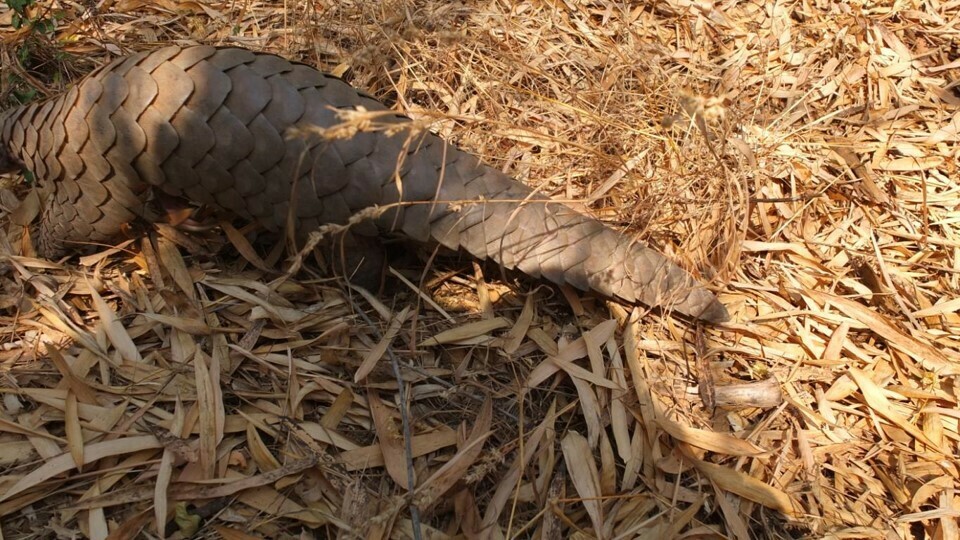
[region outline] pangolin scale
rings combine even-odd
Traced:
[[[0,112],[0,173],[22,168],[33,171],[46,195],[36,240],[41,255],[58,255],[71,244],[110,241],[127,222],[145,216],[151,189],[211,206],[274,231],[283,231],[291,215],[295,232],[309,232],[326,223],[344,223],[358,211],[375,205],[390,208],[374,220],[351,229],[354,235],[400,234],[420,242],[434,241],[527,274],[634,303],[663,307],[714,323],[729,318],[723,305],[688,273],[653,250],[564,205],[551,200],[430,133],[412,130],[408,119],[337,78],[274,55],[233,48],[170,46],[117,59],[90,74],[59,97]],[[377,123],[394,129],[361,130],[344,139],[309,135],[310,128],[329,128],[342,124],[338,111],[361,110],[377,113]],[[305,136],[289,136],[297,127]]]

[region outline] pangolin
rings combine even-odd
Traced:
[[[152,189],[200,204],[280,233],[291,224],[301,234],[328,223],[343,224],[358,211],[378,205],[384,212],[350,230],[355,236],[398,234],[415,241],[437,243],[530,275],[625,301],[663,307],[713,323],[728,319],[726,308],[692,276],[660,254],[593,219],[536,192],[426,130],[414,130],[409,119],[335,77],[272,54],[209,46],[170,46],[115,59],[85,77],[60,96],[0,112],[0,172],[30,169],[39,181],[45,201],[35,238],[40,255],[57,256],[72,244],[110,241],[127,222],[146,216]],[[343,111],[368,111],[381,129],[359,129],[342,137],[315,135],[343,125]]]

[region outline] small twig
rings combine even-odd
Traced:
[[[808,201],[819,197],[823,195],[823,191],[819,192],[810,191],[798,196],[788,197],[771,197],[767,198],[761,197],[752,197],[748,200],[752,203],[782,203],[791,202]]]
[[[453,323],[457,321],[451,316],[419,287],[411,282],[399,272],[392,267],[389,267],[389,272],[414,292],[424,301],[450,322]]]
[[[413,464],[412,435],[409,417],[407,413],[407,404],[405,388],[405,383],[402,377],[400,362],[389,345],[385,352],[390,358],[393,371],[398,384],[398,407],[401,418],[404,441],[404,448],[407,473],[407,482],[410,498],[409,508],[414,538],[416,540],[422,540],[422,536],[419,509],[413,496],[415,488],[415,478]],[[378,341],[382,337],[373,322],[359,306],[355,303],[353,295],[348,295],[354,309],[364,321],[367,327],[371,329]]]

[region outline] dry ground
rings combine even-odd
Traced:
[[[351,537],[386,538],[960,538],[958,420],[960,231],[957,210],[960,110],[960,2],[929,0],[894,2],[786,2],[410,0],[364,1],[142,0],[62,1],[7,0],[0,8],[3,105],[47,95],[117,54],[170,42],[234,44],[280,53],[342,75],[514,175],[556,196],[581,202],[612,225],[653,244],[713,285],[734,316],[730,324],[702,329],[658,313],[618,306],[454,259],[435,261],[418,283],[426,258],[399,269],[415,277],[408,285],[394,279],[380,297],[367,296],[320,277],[312,265],[295,275],[262,272],[246,263],[243,243],[218,231],[196,234],[161,227],[142,240],[61,261],[36,260],[22,238],[26,187],[4,190],[0,199],[8,232],[1,246],[0,529],[1,538],[108,537],[182,536],[238,538]],[[713,390],[770,379],[783,398],[758,407],[710,408]]]

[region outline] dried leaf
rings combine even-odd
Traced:
[[[82,467],[84,463],[84,442],[81,428],[79,420],[77,398],[73,392],[68,390],[65,403],[64,417],[66,437],[71,456],[78,471],[82,471]]]
[[[695,467],[721,489],[740,496],[769,508],[779,511],[788,516],[797,516],[799,505],[781,490],[734,469],[699,460],[690,456],[686,457],[691,460]]]
[[[219,224],[230,242],[242,257],[256,268],[266,272],[270,272],[270,269],[249,242],[246,237],[242,234],[227,221],[221,220]]]
[[[211,526],[223,540],[261,540],[260,536],[248,534],[235,528],[227,527],[222,525],[214,524]]]
[[[361,471],[384,466],[385,462],[381,446],[376,445],[357,447],[341,452],[338,457],[338,462],[342,463],[347,471]],[[426,434],[414,436],[411,442],[411,448],[414,458],[438,451],[457,444],[457,436],[454,430],[439,430]]]
[[[469,468],[474,465],[483,448],[483,444],[491,433],[490,428],[492,420],[492,404],[491,400],[486,400],[481,408],[468,438],[455,455],[417,488],[415,495],[419,507],[423,509],[429,508],[435,504],[441,496],[451,489],[467,472]]]
[[[486,319],[462,325],[440,333],[421,342],[417,347],[423,347],[462,342],[474,338],[486,335],[496,330],[510,326],[510,322],[506,319],[502,317],[491,319]]]
[[[543,420],[529,435],[520,448],[524,451],[517,453],[506,474],[502,475],[493,495],[490,499],[483,515],[482,528],[485,529],[494,526],[504,509],[511,495],[516,489],[516,483],[520,477],[522,471],[525,471],[530,461],[536,454],[544,438],[546,430],[551,428],[556,419],[556,410],[555,403],[551,403]]]
[[[591,448],[586,439],[574,431],[570,431],[562,440],[561,445],[567,470],[571,480],[590,518],[595,534],[599,536],[603,530],[603,517],[600,502],[601,491],[599,475]]]
[[[657,419],[657,423],[667,433],[676,439],[705,450],[727,455],[742,456],[763,456],[769,453],[752,443],[727,434],[708,431],[681,424],[662,416]]]
[[[316,507],[307,508],[295,502],[285,495],[274,489],[264,486],[251,489],[245,489],[239,493],[238,499],[245,504],[269,516],[293,519],[300,521],[311,528],[320,527],[330,522],[333,516],[329,509],[322,508],[322,503],[317,502]]]
[[[348,388],[344,388],[337,396],[326,412],[320,420],[320,425],[328,429],[336,429],[337,426],[347,413],[354,402],[354,393]]]
[[[159,260],[181,290],[191,301],[196,301],[196,293],[193,287],[194,281],[175,243],[171,241],[165,236],[160,236],[157,240],[157,255]]]
[[[212,379],[207,363],[208,357],[198,347],[193,359],[195,388],[197,393],[196,398],[197,407],[199,411],[199,463],[203,480],[214,478],[214,468],[216,463],[218,442],[222,439],[223,433],[217,431],[217,410],[223,411],[223,404],[217,401],[213,385],[220,383]]]
[[[960,361],[950,360],[939,350],[930,345],[903,333],[882,315],[860,304],[844,298],[814,290],[807,290],[806,293],[821,302],[832,304],[849,316],[861,323],[888,341],[891,345],[911,357],[926,369],[942,376],[960,375]]]
[[[508,354],[513,354],[519,348],[526,336],[535,315],[535,310],[533,301],[534,295],[528,295],[525,300],[523,309],[518,317],[516,322],[504,336],[503,351]]]
[[[209,327],[205,321],[183,317],[165,315],[153,313],[142,313],[141,316],[149,320],[155,321],[163,325],[177,329],[188,334],[200,336],[207,336],[212,334],[213,330]]]
[[[125,361],[132,362],[143,362],[139,351],[124,327],[117,318],[115,313],[106,303],[94,287],[87,281],[90,292],[104,329],[114,347]]]
[[[408,306],[392,318],[386,332],[378,344],[370,350],[354,374],[354,381],[358,382],[366,378],[368,374],[372,371],[376,364],[383,356],[399,332],[402,326],[411,317],[411,308]]]
[[[917,428],[906,418],[895,410],[881,390],[866,373],[859,369],[851,367],[848,372],[861,390],[864,399],[873,410],[905,431],[915,438],[944,455],[953,455],[950,451],[942,448],[937,444],[929,439],[922,431]]]
[[[91,464],[106,457],[123,455],[150,448],[151,449],[161,447],[159,441],[151,435],[143,435],[99,442],[88,445],[85,449],[83,465]],[[39,467],[22,477],[5,492],[0,497],[0,502],[6,501],[26,490],[65,472],[76,466],[71,455],[66,453],[49,460]]]
[[[403,435],[391,411],[380,399],[376,392],[369,392],[367,397],[371,416],[373,420],[387,471],[394,482],[403,488],[409,490],[413,488],[410,484],[408,474],[407,455]]]

